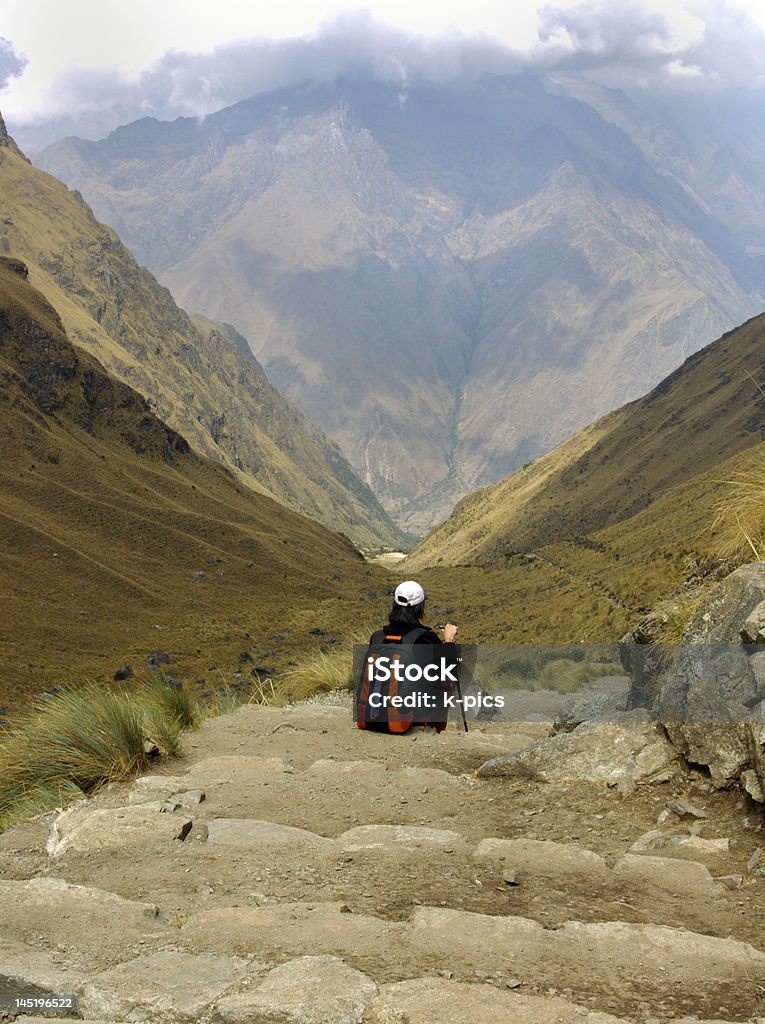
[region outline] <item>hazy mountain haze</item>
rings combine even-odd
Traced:
[[[204,119],[140,120],[95,143],[71,139],[48,148],[38,161],[81,192],[186,306],[234,323],[247,337],[275,384],[293,396],[339,443],[355,467],[406,528],[421,532],[445,517],[456,499],[547,451],[598,415],[640,394],[696,349],[761,308],[765,240],[763,172],[756,154],[691,143],[671,117],[638,107],[625,94],[574,77],[523,74],[408,86],[341,79],[329,84],[278,90],[229,107]]]

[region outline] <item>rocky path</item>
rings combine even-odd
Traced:
[[[20,826],[0,837],[0,994],[20,988],[79,995],[80,1014],[88,1020],[284,1024],[461,1024],[700,1020],[765,1021],[765,879],[756,853],[765,843],[761,817],[676,765],[666,782],[634,785],[624,772],[619,787],[567,778],[565,762],[580,772],[582,754],[569,752],[547,782],[512,777],[478,778],[475,770],[489,759],[518,750],[519,765],[549,728],[539,723],[481,725],[466,735],[453,724],[444,735],[379,736],[356,731],[347,709],[317,704],[278,709],[244,706],[233,715],[209,721],[190,738],[184,759],[55,816]]]

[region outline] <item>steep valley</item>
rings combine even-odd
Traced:
[[[405,539],[332,441],[291,402],[273,388],[246,344],[233,328],[207,321],[192,322],[145,268],[140,267],[113,231],[98,223],[80,196],[29,164],[0,123],[0,251],[26,261],[32,282],[57,309],[72,341],[95,355],[110,373],[143,394],[159,417],[181,433],[197,451],[231,467],[248,486],[351,537],[356,544],[367,549],[400,545]]]
[[[456,500],[542,455],[598,416],[643,393],[704,344],[762,308],[762,187],[757,162],[733,159],[724,174],[712,139],[699,149],[671,122],[654,123],[622,94],[591,85],[519,75],[441,85],[414,84],[404,92],[383,83],[339,82],[260,95],[204,118],[162,123],[149,118],[119,128],[103,141],[63,140],[37,156],[39,163],[79,189],[186,307],[237,325],[268,372],[339,444],[354,467],[404,528],[422,534],[446,518]]]

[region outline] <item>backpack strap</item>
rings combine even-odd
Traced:
[[[400,633],[395,633],[392,631],[384,630],[384,638],[385,642],[405,642],[408,644],[415,644],[419,638],[429,632],[430,628],[420,626],[409,630],[404,641],[404,635]]]

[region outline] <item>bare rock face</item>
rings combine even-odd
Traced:
[[[716,584],[689,624],[673,666],[668,673],[656,703],[656,709],[672,741],[689,762],[708,766],[712,783],[721,789],[739,780],[754,799],[761,799],[765,780],[765,674],[762,670],[765,651],[765,562],[742,566]]]
[[[580,726],[572,732],[558,734],[516,752],[487,761],[478,769],[479,778],[504,777],[546,782],[605,782],[614,786],[627,779],[634,782],[667,780],[672,774],[677,755],[660,727],[652,724],[621,725],[610,723],[593,723]]]

